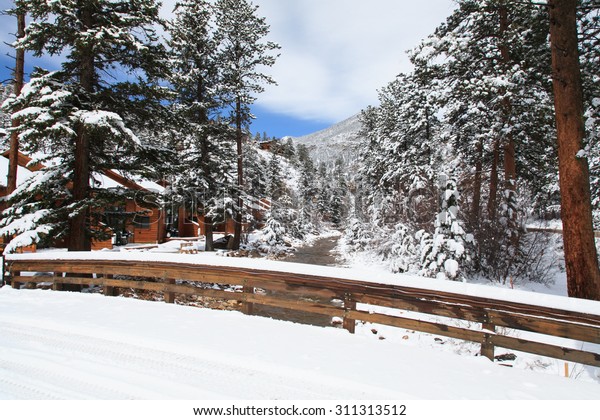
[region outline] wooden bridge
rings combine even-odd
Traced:
[[[600,310],[588,313],[443,291],[439,291],[373,282],[304,274],[298,272],[276,271],[244,266],[225,266],[231,259],[222,259],[221,265],[205,264],[189,255],[180,262],[152,261],[133,261],[129,259],[103,259],[100,253],[89,254],[85,258],[73,257],[63,253],[61,257],[45,257],[43,253],[24,256],[6,256],[6,264],[11,277],[12,287],[16,288],[25,283],[51,283],[54,290],[61,290],[64,285],[97,285],[103,287],[104,295],[115,296],[119,288],[131,288],[164,293],[165,302],[174,304],[175,294],[204,296],[210,298],[239,301],[241,310],[247,314],[253,314],[255,304],[342,318],[344,328],[353,334],[356,322],[367,322],[386,325],[479,343],[482,355],[494,361],[495,348],[510,349],[600,367]],[[557,337],[567,339],[564,346],[555,344]],[[211,286],[224,284],[234,286],[223,290]],[[587,342],[591,344],[587,350],[583,349]],[[35,276],[21,274],[35,272]]]

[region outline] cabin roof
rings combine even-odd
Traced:
[[[125,188],[143,191],[162,192],[165,188],[157,183],[138,176],[133,176],[120,171],[107,169],[100,172],[94,172],[91,176],[95,182],[93,188],[102,188],[106,189],[113,188]],[[30,165],[32,158],[19,151],[18,158],[17,185],[21,184],[33,176],[33,173],[43,168],[43,164]],[[10,152],[8,150],[0,154],[0,187],[6,187],[9,162],[8,156]]]

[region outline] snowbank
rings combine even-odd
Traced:
[[[290,399],[372,399],[561,399],[597,399],[600,394],[600,385],[498,366],[481,357],[467,357],[350,334],[340,329],[320,328],[249,316],[234,312],[217,311],[121,298],[108,298],[100,295],[32,290],[15,290],[5,287],[0,289],[0,372],[0,399],[251,399],[255,400]]]

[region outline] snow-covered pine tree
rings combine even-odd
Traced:
[[[262,68],[275,64],[276,56],[272,53],[280,47],[276,43],[263,40],[269,33],[269,27],[264,18],[257,15],[258,7],[248,0],[217,0],[215,4],[217,29],[215,35],[218,45],[218,63],[220,70],[219,83],[217,93],[223,105],[229,109],[228,121],[235,129],[235,138],[237,154],[237,201],[234,214],[236,223],[233,244],[233,249],[238,249],[240,245],[244,206],[243,202],[244,172],[243,139],[249,138],[248,127],[252,118],[249,107],[254,103],[256,94],[264,91],[265,85],[275,83],[271,77],[262,72]]]
[[[261,251],[273,256],[277,256],[283,254],[285,241],[284,239],[285,229],[277,218],[278,217],[270,212],[267,217],[266,225],[262,231],[262,244],[258,247]]]
[[[580,56],[586,125],[585,150],[589,160],[592,204],[595,229],[600,229],[600,70],[600,40],[597,35],[600,31],[600,10],[597,0],[583,0],[579,10]]]
[[[348,187],[343,170],[344,165],[341,159],[337,159],[333,166],[330,179],[332,180],[333,189],[332,187],[329,202],[329,207],[330,219],[333,225],[337,228],[341,227],[343,222],[346,218],[348,213]]]
[[[297,152],[300,177],[300,198],[298,218],[298,223],[302,226],[302,230],[305,234],[313,232],[318,228],[320,221],[318,214],[317,204],[319,193],[319,187],[316,182],[316,169],[305,145],[300,144],[297,148]]]
[[[281,197],[287,193],[285,184],[283,177],[280,159],[276,154],[271,154],[266,171],[266,181],[267,179],[266,193],[272,203],[276,203]]]
[[[174,19],[168,25],[170,37],[168,44],[170,48],[170,81],[176,94],[173,106],[174,113],[178,115],[184,124],[178,128],[180,140],[177,146],[178,164],[174,166],[171,176],[174,192],[185,200],[178,204],[191,208],[193,213],[199,210],[204,217],[206,244],[206,250],[213,250],[212,220],[211,214],[219,212],[214,198],[219,196],[225,189],[223,182],[235,159],[231,146],[231,142],[225,134],[231,131],[216,119],[222,106],[217,97],[217,89],[219,70],[217,66],[217,42],[214,38],[214,8],[210,2],[202,0],[184,0],[176,3]]]
[[[483,1],[461,0],[457,9],[437,31],[414,51],[412,56],[417,72],[427,73],[438,87],[440,104],[445,110],[445,122],[455,148],[467,165],[459,182],[470,186],[465,191],[468,197],[472,197],[468,220],[472,230],[493,241],[478,241],[480,250],[478,262],[484,270],[495,271],[501,263],[517,261],[509,256],[518,254],[520,229],[516,205],[519,180],[529,180],[534,200],[542,204],[551,189],[544,182],[554,180],[538,174],[553,172],[556,155],[553,145],[552,102],[548,84],[549,52],[547,40],[547,10],[529,1],[514,3],[503,0],[489,0]],[[487,211],[483,211],[483,200],[487,197]],[[500,271],[510,273],[511,267],[502,267]]]
[[[440,124],[436,115],[437,107],[431,86],[419,75],[411,74],[399,76],[379,92],[380,106],[368,109],[362,114],[363,134],[367,140],[362,146],[357,190],[361,192],[360,213],[371,227],[360,229],[360,242],[367,243],[384,259],[388,261],[393,271],[404,271],[409,269],[417,259],[414,255],[413,235],[418,230],[431,227],[437,205],[437,191],[436,174],[439,167],[438,152],[441,148],[439,134]],[[371,240],[366,240],[365,235],[371,235]]]
[[[561,199],[561,213],[568,292],[569,296],[587,299],[600,300],[600,276],[593,230],[588,160],[583,150],[584,132],[584,103],[578,45],[577,10],[578,0],[553,0],[548,2],[550,14],[550,36],[552,51],[552,74],[557,134]]]
[[[107,196],[93,191],[95,172],[105,169],[145,170],[149,166],[140,157],[149,155],[148,149],[131,129],[149,129],[165,115],[160,102],[162,89],[155,89],[155,81],[165,70],[164,49],[157,42],[158,4],[153,0],[141,0],[133,2],[117,2],[106,0],[75,1],[71,0],[32,0],[27,2],[27,10],[32,19],[25,36],[17,45],[33,52],[36,56],[67,54],[60,71],[34,77],[19,97],[7,104],[9,111],[21,110],[12,116],[21,119],[22,129],[20,136],[23,150],[48,167],[13,197],[13,204],[2,223],[4,234],[17,234],[21,239],[19,245],[41,241],[40,232],[55,238],[69,236],[69,250],[90,250],[90,239],[97,234],[90,219],[91,212],[106,203],[99,198]]]
[[[13,193],[17,186],[18,161],[19,147],[19,134],[18,129],[21,123],[16,119],[10,123],[13,129],[10,134],[9,152],[8,156],[9,162],[7,178],[7,193]],[[25,68],[25,51],[23,47],[16,46],[15,51],[15,66],[13,72],[13,92],[16,96],[20,94],[24,84]],[[19,0],[15,0],[13,9],[8,11],[8,13],[14,15],[17,22],[16,41],[19,42],[25,37],[26,15],[26,2]]]
[[[11,117],[9,113],[5,112],[0,108],[0,146],[2,150],[6,150],[9,145],[9,130],[12,124]],[[7,84],[0,84],[0,104],[4,103],[8,99],[12,93],[12,86]],[[0,183],[4,184],[7,180],[0,180]]]
[[[422,274],[443,279],[460,280],[463,269],[462,263],[467,263],[470,259],[468,255],[465,242],[472,238],[466,235],[458,217],[459,205],[459,196],[456,179],[445,174],[440,174],[439,183],[441,195],[441,202],[440,209],[435,222],[435,232],[431,238],[420,231],[418,237],[421,241],[421,248]]]
[[[367,202],[388,201],[392,198],[399,200],[393,204],[395,208],[395,220],[387,219],[389,225],[394,225],[399,221],[414,225],[416,231],[428,224],[434,218],[434,213],[428,211],[436,201],[435,188],[436,145],[439,123],[435,113],[435,98],[427,85],[415,75],[401,75],[380,91],[380,105],[371,111],[371,128],[366,135],[370,139],[362,153],[366,165],[362,171],[362,179],[370,184],[371,197],[367,198]]]

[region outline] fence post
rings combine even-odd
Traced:
[[[349,312],[356,309],[356,302],[352,298],[352,293],[344,293],[344,307],[345,313],[343,321],[343,328],[353,334],[355,333],[355,324],[356,324],[355,320],[349,317]]]
[[[173,292],[168,292],[168,291],[164,293],[164,299],[166,303],[168,303],[173,304],[175,300],[175,293]],[[166,279],[166,283],[169,284],[175,284],[175,279]]]
[[[112,297],[116,296],[116,287],[103,285],[104,295],[107,296]],[[106,279],[113,279],[113,275],[109,274],[107,274],[103,276]]]
[[[492,336],[495,331],[495,325],[489,321],[489,316],[486,312],[484,319],[484,321],[482,324],[482,329],[491,331],[491,333],[485,333],[483,342],[481,343],[481,347],[480,354],[485,357],[486,357],[492,361],[494,361],[494,355],[495,349],[491,339]]]
[[[59,272],[53,272],[53,280],[52,289],[55,291],[62,291],[62,284],[57,280],[60,278],[62,278],[63,273]]]
[[[247,296],[250,294],[254,294],[254,287],[249,283],[251,282],[247,279],[243,279],[243,289],[244,297],[242,301],[242,313],[246,314],[247,315],[252,315],[253,313],[254,303],[247,300]]]
[[[19,289],[21,285],[20,283],[15,281],[15,277],[20,276],[20,271],[11,271],[11,276],[10,274],[11,282],[11,287],[14,289]]]

